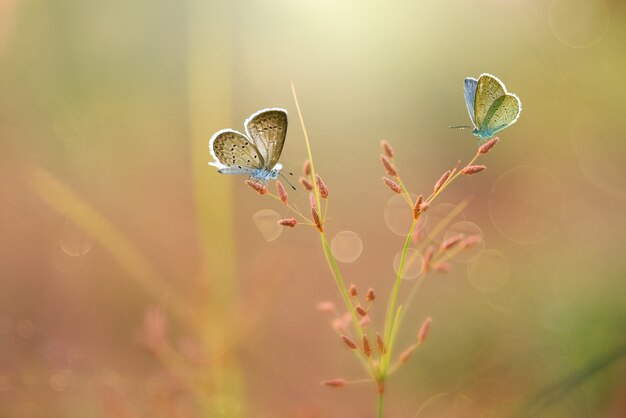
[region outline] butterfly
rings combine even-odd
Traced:
[[[278,163],[285,141],[288,122],[286,109],[277,108],[269,108],[257,111],[245,120],[244,124],[246,135],[231,129],[224,129],[217,132],[212,136],[209,142],[209,150],[215,161],[208,164],[218,168],[218,172],[224,174],[240,174],[247,175],[253,179],[266,183],[271,179],[277,179],[283,164]]]
[[[469,115],[474,127],[472,133],[482,141],[488,140],[496,133],[515,123],[519,117],[522,109],[521,102],[518,96],[512,93],[507,92],[505,85],[496,77],[490,74],[484,73],[477,79],[467,77],[464,81],[464,94],[467,108]],[[473,128],[469,126],[453,126],[450,128]]]

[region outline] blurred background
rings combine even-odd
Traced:
[[[498,146],[481,160],[489,170],[455,182],[430,211],[425,229],[468,196],[472,200],[449,228],[481,234],[485,245],[454,263],[452,272],[427,278],[405,320],[399,344],[409,344],[425,316],[434,318],[428,341],[388,383],[388,417],[477,417],[481,416],[618,417],[626,416],[626,261],[624,257],[626,226],[626,81],[626,6],[619,0],[338,1],[0,0],[0,416],[9,418],[192,417],[374,417],[374,388],[366,383],[332,391],[318,383],[329,378],[363,379],[363,371],[329,326],[331,318],[315,309],[319,301],[341,302],[314,232],[305,227],[281,231],[274,221],[287,213],[277,202],[249,191],[240,177],[221,176],[209,165],[208,139],[225,126],[242,130],[245,117],[263,107],[285,107],[292,117],[281,162],[298,176],[306,153],[290,88],[290,78],[295,83],[319,171],[330,188],[328,233],[345,277],[362,289],[375,288],[381,301],[371,309],[373,327],[382,327],[385,300],[394,277],[394,258],[402,247],[405,215],[380,180],[379,141],[384,138],[394,145],[403,179],[413,193],[427,193],[443,171],[474,156],[476,140],[468,131],[448,130],[450,124],[469,124],[462,91],[463,78],[487,72],[497,75],[522,99],[524,109],[518,123],[501,133]],[[306,208],[307,194],[300,186],[290,200]]]

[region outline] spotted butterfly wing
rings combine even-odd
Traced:
[[[514,94],[507,92],[505,86],[497,77],[485,73],[480,76],[476,86],[474,102],[474,123],[476,128],[474,133],[482,139],[487,139],[497,132],[511,125],[517,121],[521,112],[521,102],[518,97]]]
[[[255,169],[259,169],[265,166],[264,158],[255,145],[243,134],[231,129],[225,129],[214,134],[209,143],[209,149],[215,161],[208,164],[217,167],[219,172],[225,174],[247,174],[252,173]]]
[[[256,146],[264,160],[264,169],[269,170],[273,169],[278,162],[284,145],[288,123],[286,110],[278,108],[271,108],[258,111],[250,116],[245,122],[245,128],[248,136]]]

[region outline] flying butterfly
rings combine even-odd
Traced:
[[[473,127],[472,133],[482,141],[488,140],[496,133],[515,123],[519,117],[522,109],[521,102],[518,96],[507,91],[505,85],[496,77],[490,74],[482,73],[478,79],[470,78],[466,78],[464,82],[464,94],[467,108]],[[454,126],[450,127],[463,129],[468,128],[472,128],[471,126]]]
[[[285,141],[288,122],[286,109],[277,108],[269,108],[257,111],[245,120],[244,124],[246,135],[231,129],[224,129],[217,132],[212,136],[209,142],[209,150],[215,161],[208,164],[218,168],[218,172],[224,174],[242,174],[259,181],[266,183],[272,179],[277,179],[283,164],[278,163]]]

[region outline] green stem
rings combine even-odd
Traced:
[[[377,417],[379,418],[383,418],[384,402],[384,393],[380,391],[379,390],[378,397],[378,403],[377,412],[378,410]]]
[[[353,326],[357,337],[361,337],[363,333],[361,326],[360,321],[352,302],[347,288],[338,266],[335,260],[325,235],[325,233],[320,233],[321,241],[327,263],[331,270],[332,275],[341,294],[347,310],[350,314],[353,322]],[[375,370],[371,362],[358,350],[354,352],[365,367],[370,370],[372,377],[376,375]]]
[[[403,273],[406,257],[413,233],[419,218],[413,220],[403,248],[397,276],[394,285],[388,307],[386,318],[384,336],[385,334],[384,340],[387,345],[387,352],[384,357],[385,357],[382,372],[385,373],[391,357],[391,353],[392,343],[390,339],[395,319],[396,307],[400,284],[402,280]]]

